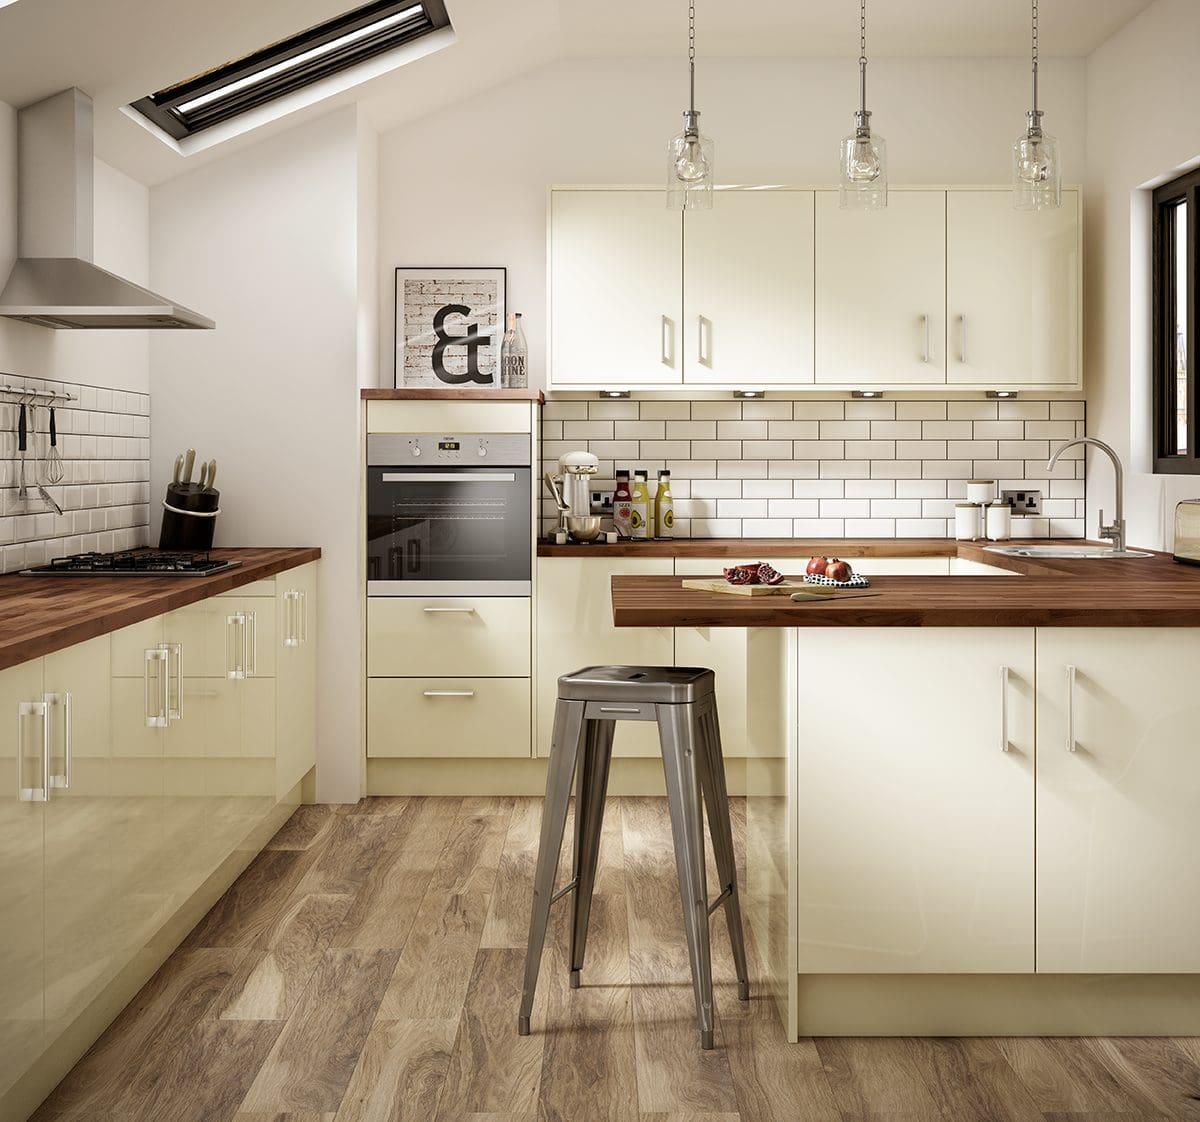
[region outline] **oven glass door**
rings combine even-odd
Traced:
[[[367,467],[367,581],[370,595],[446,595],[463,594],[528,595],[531,590],[532,517],[531,468],[525,467],[442,466]]]

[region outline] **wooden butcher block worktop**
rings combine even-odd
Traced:
[[[211,576],[65,577],[25,577],[13,574],[0,577],[0,670],[7,668],[277,574],[318,559],[321,551],[315,548],[212,549],[212,557],[241,561],[239,566]]]
[[[1024,559],[990,553],[978,544],[942,542],[944,553],[1009,570],[1019,577],[918,575],[870,576],[871,591],[880,595],[855,597],[844,602],[792,603],[788,597],[749,597],[684,589],[681,577],[621,575],[612,577],[613,622],[618,626],[673,627],[819,627],[928,626],[1200,627],[1200,568],[1180,565],[1161,552],[1144,559]],[[895,542],[895,555],[913,556],[908,542]],[[807,545],[792,555],[807,553]]]

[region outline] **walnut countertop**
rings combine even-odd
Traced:
[[[844,602],[793,603],[786,595],[755,598],[683,589],[681,577],[621,575],[612,577],[613,622],[618,626],[764,627],[981,626],[1143,627],[1200,626],[1200,569],[1174,563],[1169,555],[1158,553],[1143,559],[1107,560],[1053,559],[1031,560],[987,553],[981,544],[942,542],[950,554],[1021,574],[1015,581],[986,575],[970,576],[907,575],[870,577],[872,595],[849,598]],[[899,541],[892,556],[913,556],[911,542]],[[856,556],[845,544],[837,543],[843,556]],[[806,542],[790,553],[803,555],[811,544]],[[833,543],[811,543],[814,554]]]
[[[0,619],[4,620],[0,641],[0,670],[25,662],[319,559],[321,552],[316,548],[212,549],[213,557],[240,560],[241,566],[205,577],[140,576],[136,577],[25,577],[13,574],[0,577]]]

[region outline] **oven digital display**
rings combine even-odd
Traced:
[[[460,441],[440,440],[437,446],[439,451],[456,451],[460,450]]]

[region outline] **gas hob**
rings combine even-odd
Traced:
[[[80,576],[129,577],[146,576],[201,577],[215,574],[240,566],[240,561],[214,558],[209,553],[180,553],[140,550],[108,553],[88,552],[56,558],[46,564],[19,571],[21,576]]]

